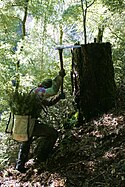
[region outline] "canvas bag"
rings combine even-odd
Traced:
[[[28,141],[28,140],[32,135],[35,123],[35,118],[31,118],[31,116],[27,115],[15,115],[11,113],[10,116],[10,118],[5,132],[7,133],[11,133],[13,139],[20,142]]]

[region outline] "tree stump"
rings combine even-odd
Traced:
[[[114,106],[115,102],[116,88],[114,78],[114,71],[112,57],[111,44],[109,43],[90,43],[92,44],[81,45],[81,48],[77,48],[73,49],[72,54],[72,82],[73,94],[75,97],[75,102],[77,103],[77,107],[79,110],[79,122],[82,123],[82,120],[84,116],[87,120],[98,115],[98,114],[106,112]]]

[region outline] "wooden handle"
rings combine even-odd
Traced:
[[[60,64],[61,70],[63,70],[63,59],[62,52],[63,54],[63,49],[59,49]],[[61,87],[61,94],[63,94],[63,78],[62,76]]]

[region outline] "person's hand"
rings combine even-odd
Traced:
[[[64,69],[63,69],[59,71],[59,75],[62,77],[64,77],[66,74]]]
[[[65,93],[61,93],[60,95],[59,93],[59,98],[61,99],[65,99]]]

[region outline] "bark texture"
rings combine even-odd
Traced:
[[[106,112],[114,106],[115,102],[115,98],[116,88],[114,78],[114,71],[112,59],[111,44],[109,43],[90,43],[92,44],[81,45],[81,48],[79,48],[73,49],[72,54],[72,83],[73,93],[75,97],[75,102],[77,103],[77,107],[79,110],[79,120],[81,121],[84,116],[86,119],[90,119],[92,117],[96,116],[100,113]]]

